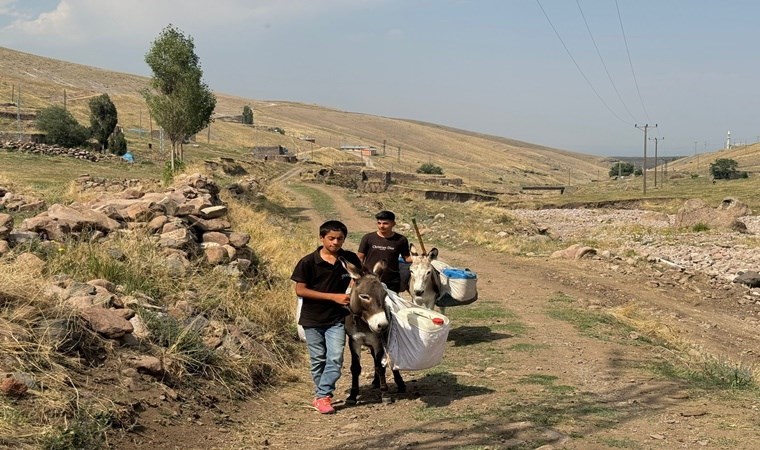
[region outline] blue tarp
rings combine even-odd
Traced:
[[[122,159],[123,159],[128,162],[132,163],[134,162],[134,158],[132,154],[130,152],[126,152],[123,156],[122,154]]]

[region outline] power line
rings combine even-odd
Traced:
[[[590,27],[583,11],[579,0],[576,0],[576,3],[587,30],[595,48],[598,56],[610,82],[618,98],[626,111],[632,120],[636,122],[636,118],[633,115],[625,102],[616,86],[604,60],[590,28]]]
[[[619,117],[609,106],[600,95],[583,71],[569,50],[567,46],[545,10],[541,4],[540,0],[536,0],[537,3],[565,50],[568,55],[588,85],[600,101],[615,118],[622,122],[627,124],[630,123]]]
[[[636,89],[641,105],[647,119],[647,120],[651,121],[644,103],[637,80],[633,66],[628,44],[623,24],[619,6],[618,1],[619,0],[615,0],[619,22],[621,29],[622,34],[631,71]]]

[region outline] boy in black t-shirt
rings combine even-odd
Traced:
[[[336,384],[341,375],[346,335],[344,325],[344,319],[347,314],[350,297],[346,292],[351,280],[350,276],[338,259],[340,257],[357,266],[361,266],[361,262],[355,253],[342,249],[348,230],[342,222],[331,220],[320,225],[319,236],[321,245],[316,251],[305,256],[298,262],[290,278],[296,282],[295,291],[297,296],[304,298],[298,324],[303,326],[310,357],[311,375],[315,385],[315,398],[312,404],[321,414],[335,413],[331,400]]]
[[[399,258],[410,264],[412,260],[409,249],[409,243],[406,237],[393,231],[393,227],[396,225],[394,212],[389,211],[379,211],[376,216],[378,231],[364,235],[358,247],[357,255],[366,267],[372,268],[379,261],[386,261],[386,267],[380,280],[386,284],[387,288],[397,293],[405,290],[400,272]]]

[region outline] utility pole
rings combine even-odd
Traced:
[[[22,135],[21,116],[20,112],[21,100],[21,85],[19,85],[17,100],[17,120],[18,136],[18,140],[21,141]]]
[[[67,110],[67,93],[65,88],[63,91],[63,109],[66,110]]]
[[[401,148],[402,147],[398,146],[398,161],[400,164],[401,160]]]
[[[655,155],[654,170],[655,168],[654,177],[654,185],[656,188],[657,184],[657,180],[658,158],[658,141],[660,140],[664,140],[664,137],[656,137],[652,138],[648,138],[651,140],[655,141]]]
[[[635,127],[643,131],[644,133],[644,146],[643,153],[644,151],[643,157],[644,155],[643,162],[643,194],[646,195],[646,187],[647,165],[647,138],[648,128],[651,127],[647,124],[640,126],[636,125],[635,123]],[[654,128],[658,127],[655,123]]]

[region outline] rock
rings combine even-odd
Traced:
[[[213,231],[202,234],[202,243],[215,243],[222,246],[229,244],[230,240],[226,234],[216,231]]]
[[[19,397],[26,393],[28,389],[27,385],[21,381],[17,380],[12,374],[6,374],[5,378],[0,381],[0,390],[5,396],[12,397]]]
[[[129,360],[129,364],[137,369],[138,372],[144,373],[152,375],[159,375],[163,373],[163,365],[160,359],[152,356],[144,355],[142,356],[136,357]]]
[[[229,259],[228,252],[222,247],[216,246],[214,247],[208,247],[203,250],[205,258],[208,263],[212,265],[217,265],[226,263]]]
[[[200,214],[203,219],[213,219],[225,216],[227,213],[227,207],[222,205],[223,206],[213,206],[201,209]]]
[[[550,257],[553,258],[579,259],[587,255],[595,255],[597,251],[594,248],[590,247],[583,246],[579,244],[575,244],[565,249],[557,251],[553,253]]]
[[[236,248],[240,248],[245,247],[249,243],[250,239],[250,235],[246,233],[238,232],[232,232],[229,236],[229,243]]]
[[[753,288],[760,287],[760,273],[753,271],[746,271],[742,272],[739,272],[732,282],[736,283],[740,283],[748,286]]]
[[[0,256],[9,253],[11,249],[10,246],[9,242],[6,240],[0,240]]]
[[[127,320],[110,310],[100,307],[93,306],[89,308],[85,309],[80,312],[81,316],[88,322],[92,330],[110,339],[117,339],[127,333],[132,333],[134,329],[131,323]]]
[[[133,328],[132,334],[138,338],[145,339],[149,337],[150,333],[147,327],[144,323],[141,317],[136,315],[127,320],[132,324]]]

